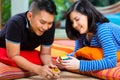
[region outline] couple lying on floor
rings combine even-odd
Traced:
[[[54,73],[51,68],[58,68],[63,69],[63,68],[70,71],[77,70],[78,72],[81,71],[94,71],[107,69],[111,68],[116,67],[117,61],[117,53],[120,49],[120,34],[119,36],[120,30],[120,26],[117,25],[112,23],[98,11],[95,8],[88,0],[79,0],[73,3],[69,9],[68,9],[66,17],[66,25],[65,27],[67,35],[69,39],[75,40],[75,48],[73,52],[69,54],[68,55],[70,59],[68,60],[62,60],[61,64],[58,60],[59,59],[56,60],[57,64],[55,66],[52,62],[51,53],[51,46],[54,40],[55,27],[54,22],[54,17],[57,13],[55,3],[50,0],[33,0],[33,2],[31,3],[29,11],[22,13],[16,15],[10,18],[6,24],[0,32],[0,45],[1,49],[5,49],[5,50],[4,54],[3,51],[1,54],[7,55],[11,60],[15,62],[17,66],[21,68],[30,72],[33,72],[39,75],[44,78],[49,79],[54,79],[52,78],[58,79],[60,76],[60,71],[57,72],[59,73]],[[86,60],[82,59],[79,60],[77,57],[79,55],[80,57],[79,50],[82,51],[80,50],[86,46],[88,46],[88,48],[93,48],[97,49],[95,50],[100,49],[100,53],[102,53],[99,59]],[[37,60],[41,62],[38,64],[30,61],[32,60],[26,57],[29,57],[29,54],[25,53],[26,54],[21,54],[21,51],[27,50],[29,51],[33,51],[33,50],[40,45],[40,50],[37,55],[38,55],[38,59]],[[95,52],[93,53],[96,54]]]

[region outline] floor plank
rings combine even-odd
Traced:
[[[73,73],[66,71],[62,71],[61,74],[61,76],[59,80],[101,80],[90,76],[84,75]],[[39,76],[32,76],[28,78],[14,79],[17,80],[45,80]]]

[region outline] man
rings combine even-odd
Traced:
[[[47,79],[49,79],[53,78],[55,74],[50,68],[51,67],[56,67],[56,66],[52,64],[51,53],[51,46],[53,42],[54,38],[55,27],[54,24],[54,17],[57,13],[56,11],[56,7],[52,0],[33,0],[33,2],[31,3],[29,11],[26,11],[28,12],[18,14],[10,18],[4,27],[0,32],[0,46],[1,48],[5,48],[7,52],[8,57],[14,61],[17,65],[25,70],[36,73],[37,74]],[[41,59],[43,66],[41,65],[35,64],[31,62],[24,57],[20,55],[20,51],[25,50],[30,50],[30,51],[34,50],[34,49],[39,46],[42,46],[40,47],[39,58]],[[30,55],[26,53],[28,56]]]

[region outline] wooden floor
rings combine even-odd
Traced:
[[[57,80],[101,80],[99,79],[92,77],[84,75],[82,75],[78,74],[65,71],[63,71],[62,70],[60,79]],[[43,79],[39,76],[32,76],[28,78],[14,79],[17,80],[45,80]]]

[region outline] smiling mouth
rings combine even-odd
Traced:
[[[40,36],[41,35],[45,32],[44,31],[38,30],[37,34]]]
[[[46,32],[44,30],[40,30],[39,28],[39,32]]]

